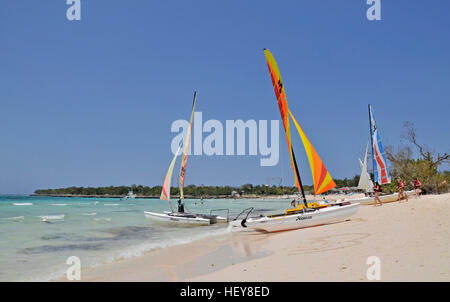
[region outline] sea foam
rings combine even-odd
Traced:
[[[64,219],[65,215],[66,214],[62,214],[60,215],[53,215],[39,216],[40,218],[48,220],[60,220]]]

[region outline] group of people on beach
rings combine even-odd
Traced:
[[[397,201],[399,201],[399,202],[404,199],[408,202],[408,197],[404,190],[405,186],[404,181],[400,178],[398,178],[397,188],[398,190],[398,197]],[[379,197],[380,193],[382,192],[382,188],[380,184],[376,182],[373,188],[375,193],[374,198],[374,206],[377,206],[377,203],[382,206],[382,203]],[[416,177],[414,182],[413,182],[416,198],[420,198],[421,187],[421,183],[419,179]]]

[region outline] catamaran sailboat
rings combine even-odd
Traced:
[[[144,211],[145,217],[160,222],[166,222],[183,225],[206,225],[218,223],[224,223],[228,222],[228,215],[225,217],[211,214],[215,211],[230,211],[227,209],[219,209],[211,210],[210,215],[202,214],[194,214],[174,211],[170,199],[170,186],[174,165],[181,149],[181,144],[172,160],[164,181],[161,194],[160,199],[168,201],[170,206],[171,211],[166,211],[163,213],[157,213]],[[184,144],[184,148],[183,152],[179,179],[180,199],[184,201],[184,192],[183,192],[186,168],[187,166],[187,160],[189,149],[192,126],[196,101],[197,92],[194,92],[194,97],[191,116],[186,138]]]
[[[370,104],[368,105],[369,113],[370,135],[371,139],[373,172],[374,178],[380,185],[385,184],[389,184],[391,181],[387,164],[386,156],[381,141],[381,137],[375,122],[373,110]],[[367,170],[367,159],[368,147],[367,145],[364,161],[362,163],[360,159],[361,173],[360,180],[358,185],[358,189],[362,189],[367,193],[373,192],[373,183]],[[352,203],[359,203],[363,205],[371,205],[375,204],[374,197],[368,196],[362,198],[347,200]],[[392,194],[378,196],[380,200],[383,203],[393,202],[398,200],[398,193],[394,193]],[[406,191],[405,195],[412,195],[414,191]]]
[[[346,202],[340,202],[331,204],[316,202],[307,203],[299,173],[297,164],[291,142],[289,117],[291,117],[301,138],[308,157],[312,173],[314,184],[314,190],[316,195],[320,194],[332,189],[336,186],[328,171],[288,107],[285,91],[277,64],[273,56],[268,50],[264,49],[265,55],[271,78],[284,126],[291,162],[295,177],[295,183],[302,195],[303,199],[303,203],[299,204],[297,208],[287,210],[283,213],[272,215],[254,217],[250,217],[253,208],[250,208],[238,215],[230,224],[234,227],[238,227],[251,228],[260,231],[272,232],[303,228],[308,227],[332,223],[344,220],[355,213],[359,207],[358,203],[353,204]],[[246,213],[246,217],[242,219],[239,218]]]

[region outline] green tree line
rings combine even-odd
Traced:
[[[295,194],[299,190],[294,186],[259,185],[247,184],[239,186],[203,186],[189,185],[184,188],[184,194],[188,196],[205,196],[231,196],[235,194],[272,195]],[[147,196],[160,197],[162,186],[156,186],[152,187],[133,184],[135,185],[128,186],[88,187],[74,187],[51,189],[38,189],[33,193],[40,195],[74,195],[125,196],[131,190],[138,196]],[[338,188],[343,187],[352,187],[356,186],[359,180],[359,175],[349,179],[336,179],[334,180]],[[171,195],[175,196],[179,195],[179,187],[171,187]],[[310,193],[314,192],[313,186],[304,185],[305,192]]]

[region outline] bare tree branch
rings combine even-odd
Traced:
[[[441,164],[445,162],[449,164],[450,155],[446,153],[442,154],[438,153],[435,159],[433,155],[426,146],[419,144],[417,138],[414,123],[408,121],[404,123],[404,128],[406,129],[406,133],[401,136],[417,147],[419,153],[424,160],[428,160],[430,162],[430,166],[437,168]]]

